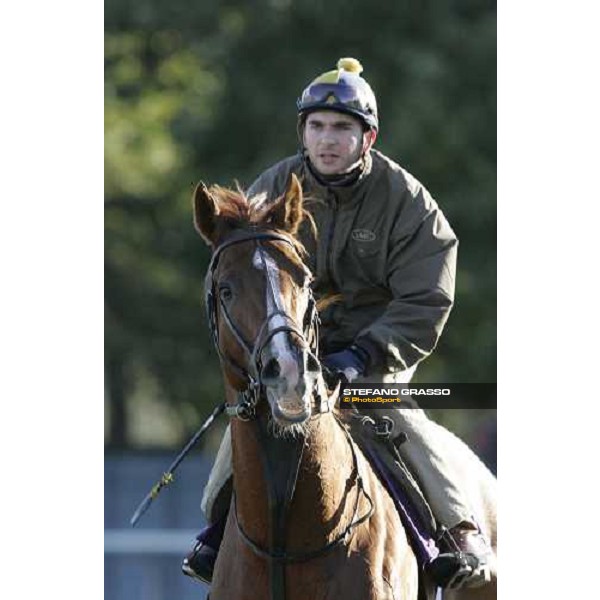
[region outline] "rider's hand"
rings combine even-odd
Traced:
[[[331,376],[339,381],[346,382],[352,382],[358,377],[365,374],[368,362],[368,355],[365,350],[354,345],[341,351],[324,356],[322,362],[325,367]]]

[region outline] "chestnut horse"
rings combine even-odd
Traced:
[[[234,491],[223,540],[214,571],[210,600],[293,600],[324,599],[417,600],[419,580],[418,566],[393,502],[342,423],[340,412],[333,405],[337,398],[326,391],[318,359],[318,321],[310,284],[313,278],[303,262],[304,250],[296,235],[304,215],[301,186],[293,175],[284,195],[269,205],[260,197],[249,199],[242,193],[215,186],[208,189],[201,183],[194,192],[194,219],[197,230],[214,251],[206,280],[206,299],[211,331],[222,365],[231,431]],[[474,598],[496,597],[479,593]]]

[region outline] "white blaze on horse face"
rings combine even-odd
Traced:
[[[280,408],[284,408],[281,403],[285,404],[286,412],[305,412],[307,400],[305,396],[309,395],[308,386],[299,386],[301,375],[296,353],[291,348],[287,332],[283,331],[274,335],[270,343],[272,354],[278,361],[280,368],[279,385],[277,401]],[[296,315],[291,315],[284,304],[280,278],[279,267],[269,254],[263,249],[258,249],[254,252],[252,263],[254,268],[262,271],[266,266],[266,306],[267,316],[277,311],[290,315],[297,324],[302,322],[301,318],[307,307],[308,299],[303,298],[296,308]],[[269,320],[268,327],[269,331],[289,324],[283,316],[276,315]],[[302,389],[302,397],[298,397],[298,388]],[[267,393],[273,394],[277,391],[267,389]]]

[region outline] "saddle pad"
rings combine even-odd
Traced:
[[[372,441],[360,434],[353,436],[381,482],[387,490],[393,500],[420,567],[425,565],[438,556],[439,551],[432,533],[432,527],[436,526],[433,522],[427,523],[427,518],[423,516],[423,505],[418,509],[415,505],[415,500],[411,500],[411,496],[404,487],[410,483],[405,482],[403,487],[400,476],[402,468],[386,448],[383,444]],[[428,505],[425,510],[430,513]],[[418,495],[422,496],[419,489]],[[384,453],[388,455],[384,457]]]

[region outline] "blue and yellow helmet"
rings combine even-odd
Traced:
[[[297,101],[298,114],[302,118],[314,110],[334,110],[350,114],[358,118],[368,127],[378,130],[378,116],[376,98],[370,86],[360,75],[363,70],[361,63],[353,58],[341,58],[337,64],[337,69],[326,72],[316,78],[306,87],[301,96]]]

